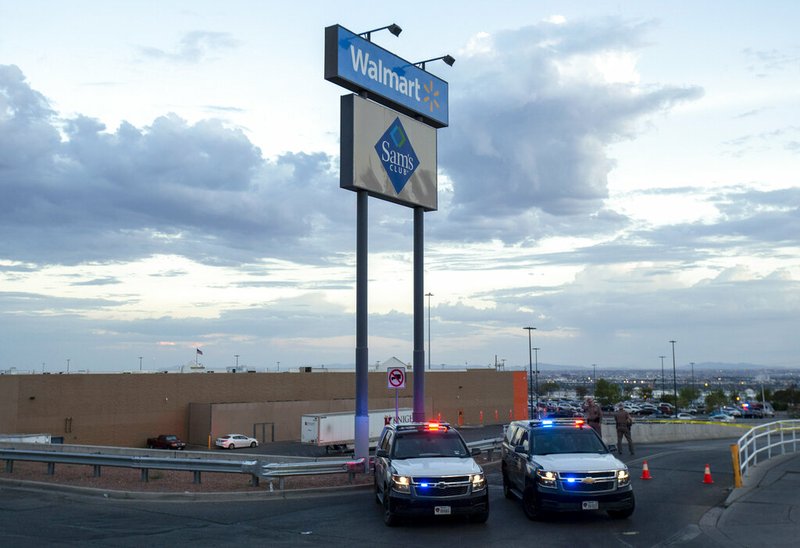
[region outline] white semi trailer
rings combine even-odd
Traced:
[[[355,412],[333,412],[329,413],[306,414],[301,417],[301,442],[327,448],[326,451],[336,450],[340,451],[352,448],[355,440]],[[395,415],[395,409],[369,410],[369,437],[371,446],[377,441],[387,421],[393,423],[408,423],[413,422],[413,410],[409,408],[402,408],[397,410],[397,419]]]

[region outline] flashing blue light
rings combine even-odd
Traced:
[[[567,482],[570,483],[574,483],[576,481],[575,478],[569,477],[571,478],[567,478]]]
[[[426,488],[430,485],[427,483],[422,483],[421,482],[420,487],[425,488]]]
[[[553,421],[551,420],[543,420],[541,424],[542,424],[543,427],[552,427],[553,425]]]

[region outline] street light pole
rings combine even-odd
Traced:
[[[596,364],[592,364],[593,370],[593,378],[592,376],[593,382],[593,396],[597,397],[596,396]]]
[[[661,396],[663,399],[663,396],[665,392],[665,377],[664,362],[665,356],[661,355],[662,356],[659,356],[661,360],[661,369],[662,389]]]
[[[429,292],[424,295],[428,298],[428,370],[432,369],[431,368],[431,323],[430,325],[431,319],[431,298],[433,294]]]
[[[532,408],[531,404],[533,400],[533,368],[532,357],[531,334],[532,330],[537,329],[534,327],[524,327],[522,328],[528,331],[529,345],[528,343],[529,357],[529,396],[528,405],[529,415],[529,419],[533,419],[532,412]]]
[[[143,357],[141,356],[138,357],[139,361],[139,370],[142,371],[142,361]]]
[[[675,347],[676,340],[670,340],[672,348],[673,375],[674,400],[675,402],[675,414],[677,417],[678,409],[677,384],[676,375]]]
[[[239,355],[237,354],[234,355],[235,359],[235,366],[238,371],[239,359]]]
[[[538,418],[539,410],[539,402],[540,398],[539,385],[538,355],[539,347],[534,347],[533,349],[535,353],[535,381],[536,385],[535,389],[536,399],[536,413]]]

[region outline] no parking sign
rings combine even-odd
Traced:
[[[398,389],[405,388],[406,378],[406,373],[404,367],[396,367],[388,370],[388,388],[392,389]]]
[[[406,376],[406,372],[404,367],[395,367],[387,370],[388,382],[388,388],[395,389],[395,417],[396,421],[399,421],[399,389],[405,388]]]

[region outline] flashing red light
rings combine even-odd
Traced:
[[[585,421],[582,419],[576,419],[575,422],[575,426],[578,427],[579,427],[585,424]]]
[[[437,431],[445,429],[437,422],[433,421],[425,424],[425,429],[429,431]]]

